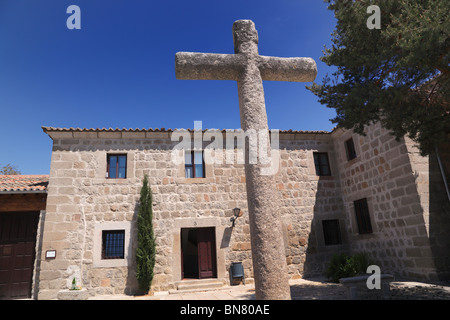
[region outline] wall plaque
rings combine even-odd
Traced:
[[[46,259],[52,259],[56,258],[56,250],[47,250],[45,256]]]

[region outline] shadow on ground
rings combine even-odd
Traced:
[[[450,300],[450,294],[449,287],[445,287],[438,285],[432,285],[428,284],[424,285],[420,284],[416,285],[405,285],[408,283],[391,283],[391,299],[394,300]]]
[[[295,284],[291,285],[291,296],[292,300],[342,300],[347,299],[346,293],[346,289],[339,284],[332,283],[328,282],[325,282],[318,285],[310,284]]]
[[[390,288],[390,300],[450,300],[450,287],[434,284],[411,282],[392,282]],[[342,285],[335,283],[324,281],[316,281],[310,284],[309,283],[291,284],[291,294],[292,300],[347,300],[348,298],[346,289]],[[362,295],[361,299],[380,299],[378,298],[367,298],[367,295]]]

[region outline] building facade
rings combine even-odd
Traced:
[[[155,275],[152,285],[154,291],[174,290],[183,279],[211,278],[230,284],[229,269],[233,262],[242,262],[247,284],[253,280],[253,275],[245,182],[244,165],[238,162],[217,164],[203,163],[202,154],[211,140],[204,141],[202,150],[184,151],[183,161],[173,161],[173,152],[179,141],[172,141],[173,130],[160,129],[85,129],[42,127],[53,141],[53,148],[46,210],[41,216],[44,225],[37,260],[38,272],[35,292],[37,299],[55,299],[60,291],[69,288],[74,278],[91,296],[107,294],[133,294],[139,290],[135,276],[136,223],[140,189],[144,175],[148,175],[153,197],[154,227],[157,244]],[[338,128],[332,132],[314,131],[279,131],[280,166],[276,176],[288,271],[291,278],[323,275],[327,262],[334,253],[366,251],[379,263],[381,270],[398,276],[427,280],[448,279],[450,274],[450,207],[443,188],[443,181],[433,157],[421,157],[411,141],[405,138],[398,141],[379,125],[375,124],[366,129],[366,137]],[[242,216],[233,221],[234,208],[240,208]],[[239,146],[226,152],[239,153]],[[223,130],[231,134],[236,131]]]

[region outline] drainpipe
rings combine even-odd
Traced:
[[[440,170],[440,172],[442,176],[444,183],[444,184],[446,191],[448,200],[450,203],[450,193],[449,188],[446,177],[444,169],[439,155],[438,148],[439,147],[435,146],[435,151],[437,158]]]

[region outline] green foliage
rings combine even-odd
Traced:
[[[450,1],[421,0],[385,0],[381,1],[365,0],[324,0],[328,5],[328,9],[334,11],[337,22],[332,38],[332,46],[323,50],[324,56],[320,59],[329,66],[335,66],[336,70],[331,77],[327,75],[321,85],[314,83],[307,88],[319,98],[319,102],[336,110],[336,116],[332,121],[342,128],[353,129],[358,133],[364,134],[364,127],[378,121],[398,138],[407,135],[418,144],[423,155],[430,154],[436,144],[446,139],[446,135],[450,130],[450,108],[449,104],[450,84],[450,18]],[[381,29],[368,29],[366,23],[371,14],[366,12],[369,5],[376,5],[380,6]]]
[[[330,262],[327,267],[326,271],[326,275],[328,279],[330,279],[334,282],[338,282],[340,278],[348,277],[349,276],[345,266],[347,265],[347,261],[349,257],[348,255],[344,254],[334,254]]]
[[[326,276],[332,281],[338,283],[340,278],[351,277],[355,276],[359,274],[365,274],[369,265],[375,264],[373,260],[369,257],[367,253],[361,252],[363,253],[356,253],[352,255],[342,254],[334,254],[330,262],[327,267],[326,272]]]
[[[21,173],[16,167],[10,164],[7,164],[2,167],[0,167],[0,175],[20,175]]]
[[[152,193],[148,183],[148,178],[145,174],[141,191],[137,222],[138,232],[138,243],[136,251],[136,277],[138,281],[140,289],[147,293],[150,289],[154,274],[154,270],[156,251],[156,240],[154,235],[153,226]]]
[[[81,287],[77,285],[77,282],[75,276],[72,281],[72,285],[70,289],[71,290],[81,290]]]

